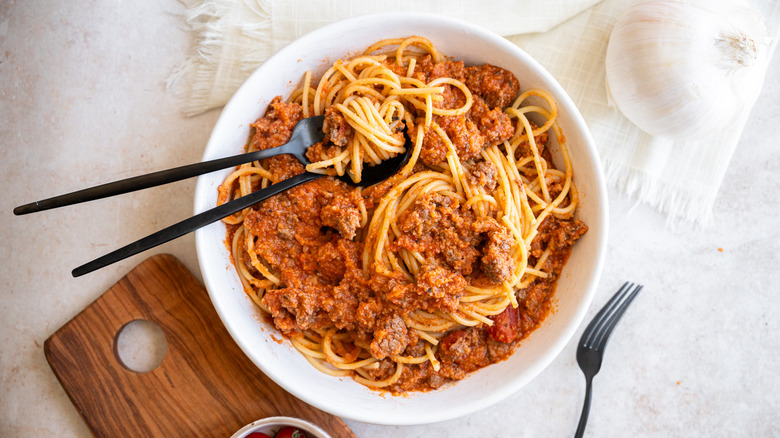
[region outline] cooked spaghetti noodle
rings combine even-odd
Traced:
[[[414,146],[409,163],[389,181],[367,188],[353,188],[333,178],[322,178],[292,189],[227,219],[233,261],[248,295],[318,370],[336,376],[350,376],[364,385],[396,391],[429,390],[510,355],[516,344],[538,325],[549,311],[549,299],[574,242],[588,228],[574,217],[578,202],[567,145],[557,123],[558,108],[551,95],[536,88],[519,93],[519,82],[509,71],[490,65],[466,67],[462,62],[446,60],[426,38],[414,37],[381,41],[351,60],[335,62],[315,84],[309,72],[287,102],[275,98],[265,115],[253,125],[255,132],[246,150],[266,149],[286,142],[296,121],[314,115],[325,115],[325,140],[309,148],[307,171],[349,176],[357,184],[369,167],[404,151],[404,126]],[[220,203],[247,194],[303,171],[305,167],[287,155],[240,166],[220,187]],[[559,171],[553,163],[548,137],[556,137],[563,166]]]

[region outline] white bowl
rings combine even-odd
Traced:
[[[300,38],[281,50],[254,72],[225,107],[214,129],[203,156],[204,160],[240,153],[248,137],[251,123],[263,115],[270,100],[277,95],[288,97],[308,69],[317,77],[334,61],[358,53],[380,39],[417,35],[429,38],[445,56],[465,61],[467,65],[490,63],[510,70],[519,78],[522,89],[539,87],[551,93],[559,105],[559,123],[567,140],[574,169],[575,181],[581,198],[579,216],[589,227],[589,231],[576,245],[558,283],[553,313],[518,348],[508,360],[489,366],[454,384],[429,392],[394,396],[368,389],[348,378],[335,378],[317,371],[287,342],[279,343],[280,334],[259,316],[259,312],[244,292],[232,265],[225,243],[225,225],[215,223],[196,231],[197,252],[204,280],[217,312],[240,347],[264,373],[292,394],[318,408],[344,418],[376,424],[409,425],[443,421],[480,410],[511,395],[536,376],[555,358],[575,332],[590,304],[601,273],[607,238],[607,195],[599,158],[589,131],[579,112],[564,90],[544,68],[523,51],[500,36],[466,22],[430,14],[392,13],[356,17],[323,27]],[[195,211],[200,212],[215,206],[218,186],[231,170],[226,170],[198,178],[195,198]]]
[[[292,426],[305,432],[309,438],[332,438],[329,434],[314,424],[304,420],[296,418],[278,416],[280,417],[269,417],[257,420],[245,426],[232,435],[231,438],[244,438],[248,435],[254,432],[261,432],[273,437],[275,433],[285,426]]]

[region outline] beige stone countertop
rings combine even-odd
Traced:
[[[181,116],[179,102],[165,90],[165,81],[193,46],[180,15],[184,7],[177,1],[6,0],[0,3],[0,163],[4,188],[0,210],[0,437],[87,437],[91,435],[44,358],[43,342],[151,253],[174,254],[200,277],[192,234],[83,277],[72,278],[72,268],[192,214],[194,179],[109,199],[22,217],[11,214],[16,205],[109,181],[199,160],[220,111],[216,110],[191,118]],[[610,189],[610,236],[605,268],[588,320],[626,279],[646,285],[612,337],[602,371],[597,377],[587,436],[610,437],[768,437],[780,435],[780,201],[780,57],[774,57],[762,92],[734,156],[716,202],[714,223],[702,230],[684,225],[668,227],[664,216]],[[476,436],[569,437],[575,430],[584,394],[584,380],[575,360],[576,339],[572,339],[551,365],[526,387],[491,408],[455,420],[423,426],[389,427],[347,422],[360,437],[433,437]]]

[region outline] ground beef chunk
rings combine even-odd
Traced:
[[[448,136],[454,147],[460,160],[468,160],[479,156],[481,150],[486,144],[485,138],[481,133],[476,124],[471,120],[462,115],[460,116],[442,116],[436,117],[436,122]]]
[[[463,61],[443,61],[433,66],[428,76],[428,82],[444,77],[453,78],[462,82],[465,82],[466,78],[466,69]]]
[[[380,269],[375,265],[370,266],[369,284],[370,288],[379,295],[386,293],[388,291],[392,291],[394,288],[403,286],[410,283],[401,271],[392,271],[388,272],[384,269]]]
[[[368,332],[375,330],[378,319],[382,311],[382,306],[377,299],[370,299],[370,300],[359,303],[357,309],[357,316],[356,314],[358,325],[361,330]]]
[[[509,117],[503,112],[501,107],[490,109],[483,99],[478,96],[474,96],[474,102],[469,111],[465,115],[453,116],[434,116],[433,122],[438,125],[451,141],[458,156],[461,161],[479,157],[482,148],[498,145],[511,138],[515,132],[515,127]],[[426,127],[423,148],[420,159],[429,166],[438,164],[445,160],[448,149],[442,137],[431,127]],[[442,105],[447,108],[455,108],[461,106],[466,102],[452,101],[452,105]]]
[[[434,305],[430,306],[429,310],[442,310],[452,312],[458,308],[460,299],[468,283],[462,275],[450,271],[441,267],[433,267],[427,266],[422,268],[420,273],[416,276],[416,285],[421,295],[425,296],[428,301],[432,301]]]
[[[343,148],[332,143],[320,141],[309,147],[306,152],[306,157],[310,162],[314,162],[326,160],[335,157],[343,151]]]
[[[267,291],[262,300],[270,310],[276,326],[284,332],[289,332],[298,328],[303,329],[315,328],[327,322],[327,316],[322,310],[320,299],[324,292],[323,288],[316,284],[310,284],[304,289],[293,287],[289,287]]]
[[[317,276],[323,283],[331,285],[337,285],[344,276],[346,268],[346,258],[349,250],[346,246],[350,241],[343,239],[334,236],[332,240],[324,243],[320,246],[304,252],[300,256],[301,268],[308,273]]]
[[[519,82],[515,76],[509,71],[499,67],[486,64],[485,65],[469,67],[466,70],[466,85],[473,93],[483,98],[490,108],[504,108],[508,106],[513,102],[517,95],[519,90]]]
[[[401,393],[413,390],[418,390],[416,391],[439,388],[453,379],[441,375],[434,370],[431,364],[426,361],[418,365],[406,365],[398,382],[389,389],[395,393]],[[408,357],[420,357],[426,355],[425,346],[426,342],[420,340],[416,335],[414,330],[409,330],[410,338],[409,347],[401,354]]]
[[[545,248],[549,247],[551,251],[562,249],[572,246],[574,242],[587,232],[588,228],[583,222],[575,219],[560,219],[551,215],[542,222],[538,228],[538,233],[531,244],[530,252],[532,256],[537,258],[541,256]]]
[[[346,146],[349,141],[354,135],[354,130],[348,123],[341,113],[334,107],[328,107],[325,111],[324,115],[323,130],[328,140],[335,145],[342,147]]]
[[[372,379],[377,380],[382,380],[386,379],[390,377],[395,373],[397,365],[394,361],[389,358],[386,358],[377,362],[376,363],[378,367],[374,368],[365,369],[366,374]]]
[[[358,302],[356,289],[350,287],[348,283],[342,280],[338,286],[333,286],[319,282],[317,276],[309,276],[304,283],[297,287],[287,287],[267,290],[263,297],[263,302],[270,312],[275,324],[279,329],[288,334],[299,329],[314,329],[333,325],[341,329],[355,329],[355,318]]]
[[[440,375],[434,372],[432,368],[426,362],[420,365],[405,366],[399,381],[390,388],[393,394],[402,394],[411,391],[423,391],[431,389],[436,389],[440,387],[451,380]]]
[[[378,359],[383,359],[388,356],[402,353],[406,348],[409,342],[408,330],[401,316],[394,315],[385,319],[379,323],[379,329],[374,332],[374,338],[370,345],[371,354]]]
[[[467,178],[470,185],[474,187],[482,187],[487,192],[492,192],[498,185],[497,181],[498,169],[492,162],[484,161],[480,161],[475,164],[465,165],[468,171]]]
[[[462,275],[468,275],[472,272],[473,266],[479,255],[477,248],[479,237],[473,231],[472,224],[475,219],[474,215],[470,210],[462,211],[457,198],[436,193],[430,193],[419,198],[413,207],[402,214],[399,220],[399,226],[403,234],[392,244],[397,248],[404,248],[418,252],[431,261],[431,264],[445,266]]]
[[[546,313],[546,311],[540,312],[539,310],[543,308],[549,307],[549,303],[548,298],[553,291],[554,287],[554,280],[549,278],[538,280],[533,283],[522,291],[524,300],[521,315],[527,317],[520,319],[521,331],[528,331],[532,330]],[[538,319],[527,315],[542,315]]]
[[[509,230],[490,217],[477,219],[471,209],[461,209],[456,197],[435,193],[430,193],[420,197],[412,208],[403,213],[399,220],[399,228],[403,233],[393,242],[394,248],[403,248],[421,253],[430,264],[445,267],[454,272],[466,276],[472,274],[477,260],[481,261],[481,268],[490,281],[498,283],[509,278],[516,267],[511,252],[515,241]]]
[[[420,160],[425,164],[429,166],[437,165],[445,160],[448,150],[447,146],[439,134],[431,127],[424,127],[424,136],[422,149],[420,153]]]
[[[484,139],[486,147],[498,145],[511,138],[515,132],[515,127],[508,115],[504,113],[502,107],[489,108],[483,99],[478,96],[473,96],[474,101],[467,115],[470,120],[474,123]]]
[[[350,192],[349,196],[340,196],[332,197],[325,206],[321,209],[321,219],[323,225],[336,229],[340,234],[348,239],[353,239],[360,225],[361,217],[359,206],[362,202],[362,198],[357,190]]]
[[[426,83],[428,83],[438,78],[445,77],[450,77],[465,82],[466,76],[466,69],[463,61],[445,61],[438,63],[434,63],[431,56],[427,55],[417,61],[412,77]],[[402,75],[406,75],[406,68],[400,71]]]
[[[556,234],[554,239],[553,246],[557,247],[572,246],[575,242],[577,240],[587,232],[588,228],[583,222],[575,219],[570,219],[568,220],[562,221],[565,225],[562,226]]]
[[[552,158],[547,147],[546,147],[549,138],[548,131],[545,131],[533,137],[538,153],[549,162],[548,163],[552,162]],[[533,154],[530,148],[530,144],[527,138],[527,134],[523,133],[522,138],[515,152],[515,158],[519,160],[523,158],[532,156]],[[538,125],[533,122],[529,122],[532,130],[537,129]],[[533,175],[525,175],[531,177]]]
[[[265,116],[259,119],[251,125],[255,131],[250,146],[250,150],[262,150],[280,146],[288,142],[294,127],[303,117],[303,111],[301,105],[294,103],[287,103],[283,102],[280,96],[276,96],[271,102]]]
[[[440,374],[447,377],[455,379],[462,379],[467,373],[488,365],[490,363],[489,359],[485,332],[476,328],[469,328],[450,332],[440,341],[438,352],[441,362]]]
[[[515,268],[515,264],[512,254],[512,249],[515,243],[514,237],[508,229],[500,224],[493,218],[487,217],[475,222],[475,232],[486,235],[486,240],[483,247],[481,261],[481,266],[483,271],[492,282],[499,283],[510,278]]]
[[[251,125],[254,131],[251,141],[247,148],[247,152],[267,149],[280,146],[288,142],[291,136],[293,128],[303,117],[303,111],[301,105],[294,103],[284,103],[278,95],[271,102],[265,116],[259,119]],[[263,161],[266,167],[271,169],[273,182],[278,182],[303,172],[305,167],[292,155],[286,154],[269,158]]]
[[[487,346],[488,354],[490,358],[491,363],[505,360],[509,358],[513,352],[516,345],[517,345],[517,341],[506,343],[500,342],[488,337],[486,342]]]
[[[417,60],[415,68],[412,77],[425,83],[429,82],[429,78],[430,72],[435,65],[431,56],[427,55]],[[404,75],[407,73],[405,68],[401,74]]]
[[[440,126],[452,143],[458,157],[462,161],[478,158],[483,148],[500,144],[514,135],[515,129],[510,120],[504,113],[497,109],[486,113],[486,117],[476,122],[472,119],[464,116],[434,116],[434,122]],[[427,166],[434,166],[444,161],[449,150],[446,144],[439,134],[431,127],[426,127],[424,131],[423,148],[420,154],[420,158]]]
[[[270,167],[272,176],[271,177],[272,182],[275,183],[288,179],[305,171],[304,165],[292,155],[287,154],[271,157],[263,160],[265,165]]]
[[[438,266],[424,266],[415,278],[416,283],[394,288],[384,296],[388,302],[392,303],[406,313],[416,309],[422,309],[432,312],[438,310],[446,312],[452,312],[458,309],[460,299],[468,283],[462,275]]]

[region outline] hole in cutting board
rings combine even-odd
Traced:
[[[114,351],[120,363],[129,370],[141,373],[149,372],[155,369],[161,364],[167,353],[167,340],[163,331],[158,324],[148,320],[138,319],[125,324],[118,332],[114,342]]]

